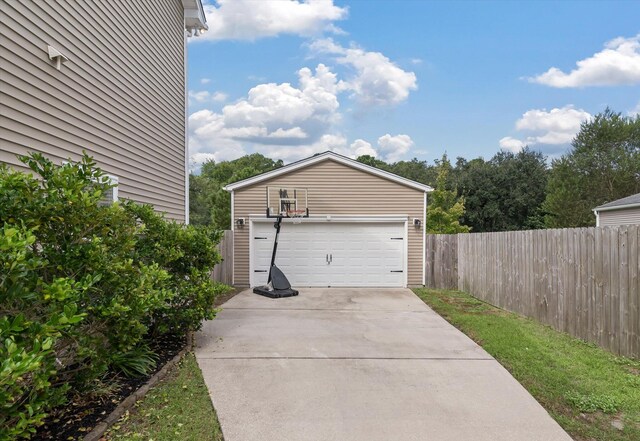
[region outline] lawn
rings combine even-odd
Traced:
[[[415,293],[426,303],[451,323],[477,342],[503,365],[547,410],[566,431],[576,440],[583,441],[592,440],[623,441],[640,440],[640,361],[616,356],[589,343],[573,338],[534,321],[494,307],[461,292],[424,289],[414,289]]]
[[[115,424],[105,437],[108,440],[118,441],[123,440],[167,441],[182,440],[205,441],[223,441],[222,433],[200,370],[193,354],[189,353],[183,359],[160,384],[150,390],[144,398],[136,404],[134,410],[124,416],[119,422]]]

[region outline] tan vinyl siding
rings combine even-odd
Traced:
[[[356,215],[360,216],[393,215],[409,216],[408,243],[408,282],[409,286],[422,284],[423,266],[423,230],[414,228],[411,223],[413,218],[423,219],[424,196],[423,192],[345,165],[329,159],[235,191],[234,196],[234,220],[264,213],[266,208],[266,186],[287,186],[307,188],[310,215]],[[234,276],[236,286],[249,286],[249,228],[246,224],[243,228],[236,228],[234,235]]]
[[[68,159],[77,160],[85,149],[104,171],[119,178],[119,197],[153,205],[172,219],[185,220],[185,104],[184,49],[184,11],[180,0],[139,0],[135,1],[95,0],[90,2],[70,0],[15,0],[1,3],[0,94],[0,161],[21,168],[15,155],[35,151],[41,152],[58,163]],[[58,72],[48,58],[47,45],[55,47],[69,59]]]
[[[633,224],[640,224],[640,207],[633,207],[631,208],[623,208],[614,210],[600,211],[599,214],[599,227]]]

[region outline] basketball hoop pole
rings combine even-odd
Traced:
[[[276,252],[277,254],[278,239],[280,231],[282,219],[283,215],[279,215],[276,222],[274,224],[275,229],[276,227],[276,232],[272,254],[270,268],[274,266],[275,264]],[[271,271],[269,271],[268,279],[267,283],[271,283]]]

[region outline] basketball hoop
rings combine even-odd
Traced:
[[[292,219],[292,223],[296,224],[300,224],[302,222],[302,218],[306,216],[307,211],[305,210],[287,210],[286,213],[287,217],[291,218]]]

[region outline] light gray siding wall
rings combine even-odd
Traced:
[[[331,160],[326,160],[235,191],[234,196],[234,222],[239,218],[248,219],[249,215],[265,213],[266,207],[266,187],[279,185],[306,188],[308,192],[308,202],[311,215],[352,215],[356,216],[401,215],[409,216],[409,221],[415,218],[421,219],[424,227],[423,210],[425,197],[423,192]],[[423,253],[424,230],[410,225],[408,231],[408,285],[413,286],[421,285],[424,266]],[[236,228],[234,232],[234,283],[238,286],[249,286],[249,229],[247,224],[244,228]]]
[[[87,1],[65,0],[13,0],[0,2],[0,161],[21,167],[15,155],[35,151],[41,152],[58,163],[69,158],[76,161],[85,149],[104,171],[119,178],[119,197],[155,205],[156,209],[167,213],[169,218],[185,220],[185,104],[184,49],[184,11],[180,0],[97,0]],[[47,55],[47,45],[54,46],[70,59],[57,71]]]
[[[632,208],[624,208],[615,210],[599,211],[599,227],[633,224],[640,224],[640,207],[634,207]]]

